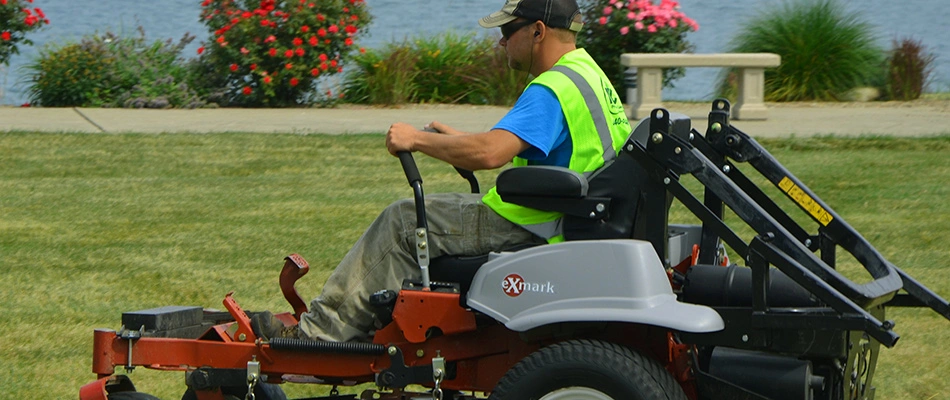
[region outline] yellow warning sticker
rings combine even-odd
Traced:
[[[827,226],[834,218],[812,198],[787,177],[785,177],[779,182],[778,187],[782,190],[794,201],[807,212],[816,220],[824,226]]]

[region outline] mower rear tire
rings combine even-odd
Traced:
[[[589,340],[572,340],[545,347],[523,359],[505,374],[490,395],[489,400],[549,400],[566,399],[603,400],[686,400],[685,394],[680,386],[668,372],[657,362],[626,347],[608,342]]]

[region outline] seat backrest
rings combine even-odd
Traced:
[[[652,180],[647,172],[626,149],[632,142],[645,143],[650,133],[649,118],[645,118],[638,123],[622,149],[615,158],[589,176],[587,196],[611,198],[611,204],[606,218],[594,220],[566,215],[563,222],[563,233],[566,240],[636,239],[651,240],[657,233],[647,230],[653,225],[665,227],[667,215],[672,199],[663,186]],[[689,131],[689,117],[682,116],[677,122],[677,129]]]
[[[641,207],[642,192],[641,188],[648,183],[648,177],[636,161],[628,154],[621,152],[616,158],[588,178],[588,196],[595,197],[603,197],[611,199],[609,210],[606,218],[595,220],[565,215],[563,222],[563,233],[566,240],[590,240],[634,238],[634,226]]]

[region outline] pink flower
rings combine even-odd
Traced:
[[[610,15],[612,12],[613,11],[613,7],[605,7],[603,10],[603,15],[606,16]]]
[[[634,24],[634,29],[638,31],[642,31],[644,28],[644,24],[641,22],[639,21]]]
[[[634,20],[636,17],[636,13],[632,12],[628,12],[627,17],[628,20]]]
[[[605,17],[600,17],[598,21],[601,25],[606,25],[607,21],[607,18]]]
[[[647,29],[648,32],[653,33],[657,32],[657,26],[653,24],[652,24],[648,26]]]
[[[627,35],[629,32],[629,27],[625,26],[623,27],[621,27],[620,30],[619,29],[621,35]]]

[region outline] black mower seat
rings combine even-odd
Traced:
[[[459,284],[460,288],[460,292],[464,295],[469,290],[475,274],[482,265],[488,261],[489,254],[473,256],[456,256],[448,255],[439,257],[432,259],[429,266],[430,278],[433,281]],[[505,251],[517,251],[536,246],[534,244],[524,244]]]

